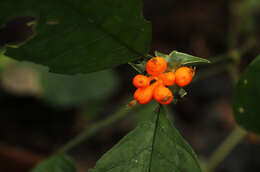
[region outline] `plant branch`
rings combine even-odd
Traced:
[[[73,138],[67,143],[60,148],[57,152],[59,154],[65,153],[89,138],[101,130],[119,121],[128,115],[130,111],[134,110],[136,109],[138,105],[134,107],[128,107],[124,106],[120,108],[117,112],[112,115],[109,116],[105,119],[92,124],[92,125],[83,131],[78,135]]]
[[[230,152],[237,146],[247,133],[246,131],[237,126],[232,132],[216,150],[212,155],[209,160],[207,164],[206,172],[213,172],[217,166],[221,163]]]

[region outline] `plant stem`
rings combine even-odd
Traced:
[[[247,133],[246,131],[237,126],[232,132],[216,150],[212,155],[209,160],[207,164],[206,172],[213,172],[215,169],[225,158],[235,147],[236,146],[237,146]]]
[[[65,153],[89,138],[104,128],[109,126],[122,119],[129,114],[129,112],[137,108],[136,107],[136,106],[131,108],[131,107],[122,106],[115,114],[109,116],[105,119],[92,124],[92,125],[83,131],[78,135],[76,136],[67,143],[60,148],[57,152],[57,154],[60,154]]]

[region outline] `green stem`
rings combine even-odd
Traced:
[[[247,132],[237,126],[227,138],[216,150],[212,155],[209,160],[207,164],[206,172],[213,172],[218,165],[225,159],[233,149],[237,146],[247,133]]]
[[[131,107],[122,106],[117,112],[103,120],[92,124],[92,125],[83,131],[77,136],[76,136],[63,146],[56,152],[59,154],[65,153],[67,152],[73,148],[89,138],[104,128],[109,126],[122,119],[128,115],[130,111],[131,111],[137,108],[135,107],[131,108]]]

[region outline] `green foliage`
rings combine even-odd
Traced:
[[[64,155],[55,155],[57,156],[52,156],[42,162],[34,168],[31,172],[77,172],[76,166],[74,161],[68,156]]]
[[[240,16],[241,14],[241,27],[245,33],[249,34],[253,36],[253,34],[258,32],[259,28],[259,13],[258,15],[260,8],[260,1],[258,0],[248,0],[244,1],[241,1],[241,5],[237,9]]]
[[[141,14],[141,0],[135,0],[128,1],[122,0],[91,0],[87,1],[81,0],[76,1],[72,0],[61,1],[57,0],[48,0],[42,1],[26,0],[22,1],[16,0],[0,0],[1,9],[0,14],[3,28],[9,22],[18,17],[25,16],[36,19],[29,22],[26,20],[23,26],[30,26],[29,28],[23,27],[22,33],[27,33],[29,29],[31,34],[27,36],[31,39],[19,48],[8,48],[6,55],[19,60],[25,60],[49,66],[50,70],[54,72],[70,74],[81,73],[85,73],[97,71],[109,68],[135,60],[147,53],[150,45],[151,35],[151,26],[148,22],[144,20]],[[6,41],[0,39],[0,43]],[[11,35],[14,33],[8,33]]]
[[[201,172],[196,156],[191,148],[182,137],[169,120],[165,111],[162,106],[158,110],[153,110],[149,112],[150,116],[150,120],[144,122],[140,124],[109,151],[103,155],[101,159],[97,163],[95,169],[89,170],[89,172],[106,172],[110,171],[117,172],[125,171],[142,172],[149,172],[147,171],[155,172],[178,171],[184,171]]]
[[[260,74],[260,56],[259,56],[248,66],[238,82],[234,91],[233,108],[234,113],[236,122],[244,128],[249,131],[257,133],[260,133],[260,115],[259,117],[260,111],[259,105],[260,95],[260,82],[259,78]]]

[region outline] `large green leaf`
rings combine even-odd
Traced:
[[[110,150],[102,156],[102,157],[97,163],[95,169],[89,170],[89,172],[123,172],[121,171],[130,172],[168,172],[172,171],[185,172],[201,172],[196,156],[191,148],[182,137],[169,120],[164,109],[160,106],[159,110],[153,110],[149,112],[151,116],[150,120],[142,123],[137,126],[137,128],[132,131],[126,136],[116,145]]]
[[[239,81],[236,86],[234,93],[233,105],[233,109],[235,117],[237,123],[246,129],[252,132],[260,133],[260,110],[259,106],[260,94],[260,78],[259,80],[260,72],[260,55],[250,64],[242,75]]]
[[[34,22],[31,21],[24,26],[31,26],[35,32],[32,38],[19,48],[8,48],[7,55],[19,60],[26,60],[49,66],[51,71],[59,73],[66,73],[70,74],[77,73],[85,73],[92,72],[109,68],[138,59],[148,52],[151,38],[151,25],[142,18],[141,11],[141,0],[132,0],[128,1],[122,0],[46,0],[42,1],[26,0],[0,0],[0,8],[1,6],[0,14],[1,24],[5,24],[12,20],[20,16],[27,16],[35,18]]]
[[[76,166],[74,161],[68,156],[64,155],[56,155],[58,156],[53,156],[45,160],[35,167],[31,172],[77,172]]]

